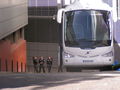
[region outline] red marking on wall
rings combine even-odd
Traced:
[[[16,72],[25,72],[26,70],[25,71],[26,67],[26,41],[24,40],[20,40],[15,43],[11,43],[10,41],[6,40],[1,40],[0,43],[0,58],[1,62],[0,65],[1,63],[0,68],[1,71],[4,71],[13,72],[11,71]]]

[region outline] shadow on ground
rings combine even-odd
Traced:
[[[77,73],[68,73],[64,72],[66,73],[53,73],[47,74],[49,73],[44,74],[30,73],[0,73],[0,90],[2,89],[9,88],[14,88],[12,89],[17,88],[23,87],[34,86],[38,86],[30,90],[38,90],[45,89],[58,86],[68,84],[73,84],[79,82],[91,80],[98,80],[106,78],[115,77],[113,76],[106,76],[108,75],[104,76],[106,75],[102,76],[97,76],[97,74],[102,73],[104,74],[106,72],[89,72],[79,73],[81,72]],[[106,73],[113,74],[119,74],[119,72],[108,72]]]

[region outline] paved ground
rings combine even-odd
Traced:
[[[44,73],[46,74],[41,73],[37,74],[38,73],[0,73],[0,90],[120,90],[120,72],[113,71],[107,72],[90,71],[86,71],[84,72],[72,72],[55,73]]]

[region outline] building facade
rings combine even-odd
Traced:
[[[24,39],[24,28],[28,23],[28,19],[27,0],[2,0],[0,4],[0,71],[17,72],[25,72],[26,70],[26,41]]]

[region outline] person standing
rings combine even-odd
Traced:
[[[45,65],[45,59],[41,56],[39,60],[39,72],[41,72],[41,68],[45,74],[45,68],[44,63]]]
[[[47,66],[48,72],[51,72],[52,63],[53,61],[52,57],[49,56],[47,60]]]
[[[38,60],[36,56],[34,56],[33,59],[34,71],[34,72],[38,72]]]

